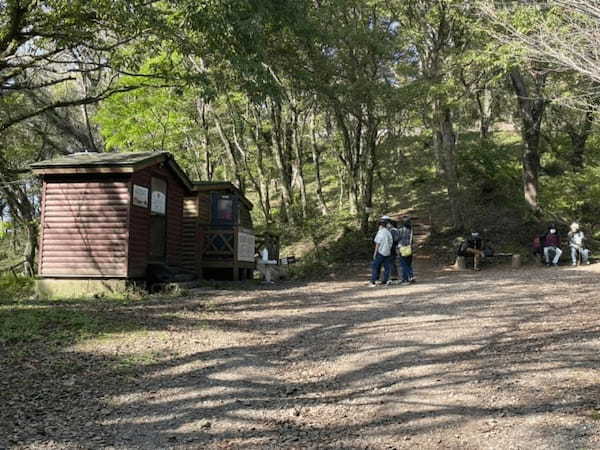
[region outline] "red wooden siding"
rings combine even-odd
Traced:
[[[239,209],[240,214],[239,221],[239,222],[241,226],[249,229],[253,229],[253,225],[250,211],[249,210],[244,204],[240,202]]]
[[[199,204],[198,216],[199,223],[204,224],[210,224],[210,208],[211,210],[210,194],[206,193],[198,193],[197,195]]]
[[[129,188],[126,180],[86,179],[63,178],[46,180],[42,204],[43,213],[40,252],[39,271],[42,276],[50,277],[54,276],[123,277],[127,275],[127,230],[129,195]]]
[[[170,170],[153,166],[132,174],[131,183],[146,187],[150,190],[152,177],[158,177],[167,181],[167,208],[166,215],[167,221],[166,264],[177,266],[182,265],[182,257],[181,252],[183,225],[183,199],[185,188]],[[150,205],[146,208],[131,205],[129,228],[130,232],[129,239],[129,265],[128,276],[135,278],[145,276],[146,268],[149,262],[150,246],[150,232],[151,222]]]
[[[200,269],[199,262],[199,257],[201,253],[199,253],[198,206],[198,199],[195,195],[194,197],[188,197],[184,199],[183,220],[183,234],[182,263],[185,268],[192,271],[196,272]]]
[[[207,193],[196,193],[192,196],[186,197],[184,201],[183,230],[183,236],[182,255],[184,267],[195,272],[200,275],[202,274],[202,255],[204,251],[204,242],[205,226],[209,224],[210,218],[210,195]]]

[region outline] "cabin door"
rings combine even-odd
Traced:
[[[152,178],[151,183],[151,230],[150,261],[165,261],[166,257],[166,245],[167,229],[166,212],[167,190],[167,184],[165,180],[158,178]]]

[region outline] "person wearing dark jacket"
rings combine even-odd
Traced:
[[[399,276],[398,265],[398,254],[397,249],[399,237],[399,231],[397,227],[397,222],[393,220],[387,216],[383,216],[388,219],[387,226],[388,229],[392,235],[393,243],[391,251],[391,280],[397,280]]]
[[[480,270],[480,260],[485,257],[483,246],[483,242],[479,232],[473,231],[462,243],[459,248],[457,252],[458,256],[471,256],[472,254],[474,260],[473,267],[474,270]]]
[[[548,231],[543,236],[543,249],[544,259],[547,266],[554,265],[552,266],[557,266],[560,258],[562,254],[562,250],[560,249],[561,243],[560,236],[556,227],[553,223],[548,227]],[[554,257],[551,264],[550,260],[550,254],[552,252],[554,253]]]
[[[411,283],[415,281],[412,265],[413,253],[413,234],[412,225],[409,217],[404,217],[403,220],[402,225],[399,229],[398,251],[400,255],[400,262],[402,270],[402,283]]]

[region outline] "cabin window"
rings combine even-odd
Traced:
[[[237,204],[235,196],[229,195],[213,194],[212,199],[212,223],[215,225],[233,225],[236,221],[236,206]]]

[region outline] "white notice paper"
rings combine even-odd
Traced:
[[[238,261],[250,262],[254,262],[255,248],[255,236],[253,231],[249,229],[240,228],[238,234],[238,253],[237,257]]]
[[[133,184],[133,205],[146,208],[148,207],[148,196],[149,188]]]
[[[152,194],[151,210],[153,213],[162,214],[162,215],[166,214],[166,196],[163,192],[157,191],[153,191]]]

